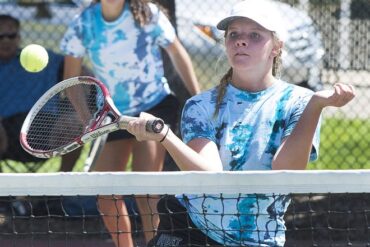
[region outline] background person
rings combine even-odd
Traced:
[[[181,170],[219,171],[266,170],[292,169],[297,170],[305,169],[309,160],[315,160],[319,152],[319,130],[321,111],[328,106],[342,107],[355,97],[353,86],[342,84],[335,85],[333,90],[316,92],[288,83],[277,78],[283,41],[285,35],[276,12],[267,12],[269,2],[262,0],[248,0],[235,4],[229,16],[219,22],[217,27],[225,32],[225,44],[228,61],[231,67],[221,80],[218,86],[187,100],[182,116],[181,129],[184,143],[166,127],[160,134],[146,133],[145,122],[152,117],[143,113],[140,120],[130,122],[128,130],[139,140],[155,140],[161,142],[171,155]],[[258,195],[244,195],[224,195],[222,199],[213,195],[187,195],[178,198],[165,197],[158,203],[158,209],[161,216],[158,233],[148,246],[171,246],[165,243],[176,243],[180,246],[216,246],[220,245],[233,246],[285,246],[285,226],[283,217],[290,201],[289,196],[268,194]]]
[[[61,80],[64,57],[61,55],[48,50],[49,60],[48,65],[41,72],[35,73],[28,72],[21,66],[19,58],[21,50],[20,45],[21,40],[20,31],[20,21],[11,15],[1,14],[0,20],[0,89],[3,94],[0,101],[0,115],[8,142],[7,148],[3,154],[3,158],[13,159],[25,162],[39,160],[43,159],[37,159],[24,151],[19,142],[19,135],[22,124],[28,113],[34,104],[48,89]],[[80,149],[62,157],[60,171],[71,171],[80,154]]]
[[[61,42],[61,50],[66,54],[65,63],[64,77],[68,78],[79,75],[83,57],[87,54],[92,64],[94,73],[108,88],[115,104],[120,112],[125,115],[138,116],[140,112],[147,111],[165,120],[172,127],[176,124],[179,102],[172,94],[163,72],[163,64],[160,51],[161,47],[166,51],[190,94],[195,96],[200,90],[189,56],[177,38],[173,27],[162,11],[155,5],[144,0],[121,0],[113,1],[103,0],[88,7],[73,21]],[[125,171],[131,154],[132,158],[131,164],[134,171],[161,171],[165,154],[163,147],[154,141],[137,142],[133,136],[126,131],[122,130],[109,134],[106,144],[96,163],[95,170],[100,171]],[[127,208],[122,200],[113,200],[102,196],[99,201],[99,209],[106,215],[103,219],[117,246],[134,246],[130,235],[131,227],[129,218],[124,216],[117,220],[116,215],[127,215]],[[158,223],[157,213],[153,218],[152,213],[156,211],[157,200],[150,200],[137,198],[138,207],[141,213],[144,233],[147,240],[151,238]],[[123,233],[117,234],[118,230]]]

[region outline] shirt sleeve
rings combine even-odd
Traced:
[[[158,45],[164,48],[168,47],[169,45],[173,43],[176,37],[176,33],[174,28],[165,14],[154,4],[150,3],[150,7],[153,15],[150,24],[146,27],[148,28],[148,32],[152,35],[157,45]]]
[[[68,27],[68,28],[63,37],[60,43],[60,49],[62,53],[66,55],[70,55],[76,57],[82,57],[85,55],[86,49],[83,44],[82,37],[83,39],[82,32],[82,25],[81,16],[77,16]]]
[[[216,143],[216,139],[215,130],[213,123],[211,120],[209,112],[204,108],[200,106],[199,101],[190,99],[186,103],[182,114],[181,123],[181,132],[183,140],[186,144],[190,141],[195,138],[205,138],[210,140]]]
[[[293,107],[289,117],[287,121],[286,127],[284,132],[283,137],[284,138],[290,135],[295,127],[308,103],[312,96],[311,92],[300,96],[296,98],[296,100],[292,103]],[[310,156],[310,161],[314,161],[317,160],[319,152],[320,135],[321,117],[320,118],[318,125],[314,134],[313,143]]]

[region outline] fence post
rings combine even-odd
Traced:
[[[350,53],[350,35],[351,29],[350,25],[351,19],[351,9],[350,11],[351,0],[341,0],[340,8],[339,25],[339,39],[338,39],[340,50],[339,55],[340,53],[339,60],[342,69],[346,70],[350,68],[350,58],[351,60]]]

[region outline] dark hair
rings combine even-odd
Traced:
[[[0,22],[7,21],[13,22],[17,28],[18,30],[20,27],[20,23],[18,19],[10,15],[2,14],[0,14]]]
[[[139,26],[142,27],[150,22],[151,19],[153,15],[149,6],[149,3],[152,2],[152,3],[157,5],[160,10],[168,17],[168,15],[167,11],[163,6],[156,2],[153,2],[149,0],[126,0],[125,5],[127,1],[130,6],[131,11],[133,15],[134,19]],[[95,2],[100,2],[100,0],[95,0]]]
[[[151,1],[147,0],[126,0],[125,3],[126,4],[127,2],[130,6],[131,11],[133,15],[134,19],[138,25],[142,27],[143,26],[149,23],[151,18],[152,18],[152,14],[150,8],[148,4]],[[102,2],[99,0],[95,0],[96,4],[98,2]]]
[[[149,23],[152,17],[152,13],[149,6],[149,1],[147,0],[129,0],[130,7],[135,20],[141,27]]]

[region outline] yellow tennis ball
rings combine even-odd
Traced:
[[[39,45],[35,44],[31,44],[22,49],[20,56],[20,62],[24,69],[28,71],[28,72],[32,72],[34,73],[42,71],[47,65],[49,59],[48,54],[45,48]]]

